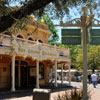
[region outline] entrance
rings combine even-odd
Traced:
[[[24,88],[28,87],[28,67],[26,66],[21,66],[21,87]]]
[[[28,68],[28,63],[24,61],[20,61],[21,73],[21,88],[27,88],[28,86],[28,71],[29,73]]]
[[[29,74],[28,67],[28,63],[24,61],[16,60],[15,63],[15,87],[16,89],[20,88],[21,85],[21,88],[26,88],[28,85],[28,72]],[[20,82],[20,87],[19,85]],[[19,72],[19,70],[20,70],[20,71]],[[20,76],[19,77],[19,75],[20,75]]]
[[[34,88],[36,85],[36,66],[29,66],[29,65],[26,61],[16,60],[15,63],[15,87],[16,89],[23,88],[21,89],[25,88],[23,89],[28,88]],[[44,80],[44,64],[43,63],[39,63],[39,78],[40,80]]]
[[[15,63],[15,87],[16,89],[21,88],[28,88],[31,87],[29,88],[33,87],[32,88],[36,86],[36,66],[29,66],[27,62],[18,60],[16,60]],[[20,87],[19,85],[20,82]],[[19,70],[20,68],[20,72]],[[20,73],[20,77],[19,75]]]

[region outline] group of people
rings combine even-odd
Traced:
[[[92,83],[94,87],[95,89],[97,84],[97,83],[100,78],[100,74],[97,75],[97,73],[96,75],[94,71],[92,75],[90,73],[88,76],[88,82],[89,84]]]

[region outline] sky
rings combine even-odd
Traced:
[[[69,8],[69,16],[64,16],[63,21],[64,23],[71,20],[75,18],[80,18],[81,14],[81,10],[82,6],[85,6],[83,5],[79,5],[79,6],[71,8]],[[63,29],[69,29],[70,28],[70,29],[74,28],[75,29],[73,26],[72,28],[68,27],[67,28],[63,27],[56,27],[57,31],[58,30],[57,34],[59,35],[59,38],[58,42],[61,42],[61,29],[65,28]],[[94,10],[93,9],[93,13],[95,13],[95,18],[99,20],[100,19],[96,16],[99,12],[100,14],[100,8],[97,8],[98,11],[97,12]],[[55,20],[57,19],[53,20],[52,20],[54,24],[60,24],[60,20]],[[18,5],[16,6],[21,5],[17,2],[13,2],[15,3],[11,3],[10,6],[13,6]],[[100,0],[97,0],[97,2],[100,2]]]

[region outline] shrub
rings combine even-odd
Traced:
[[[62,95],[59,94],[55,99],[56,100],[82,100],[83,96],[83,92],[81,88],[81,90],[74,88],[76,89],[74,89],[69,92],[70,91],[64,91],[66,92]],[[91,92],[89,90],[88,95],[88,100],[91,100],[91,95],[90,94]]]

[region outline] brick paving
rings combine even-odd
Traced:
[[[17,96],[17,95],[19,92],[15,94],[12,93],[11,97],[10,94],[8,98],[7,97],[2,99],[0,99],[1,100],[32,100],[32,91],[30,92],[26,91],[24,94],[22,90],[22,94],[20,91],[20,95]],[[92,100],[100,100],[100,85],[99,83],[95,89],[91,83],[89,86],[88,84],[88,88],[91,92],[91,96]],[[57,92],[51,93],[51,100],[54,100],[54,97],[56,97],[58,93],[59,95],[60,93],[60,95],[64,93],[64,91],[61,91]],[[78,82],[72,82],[72,86],[79,88],[82,88],[82,83]]]

